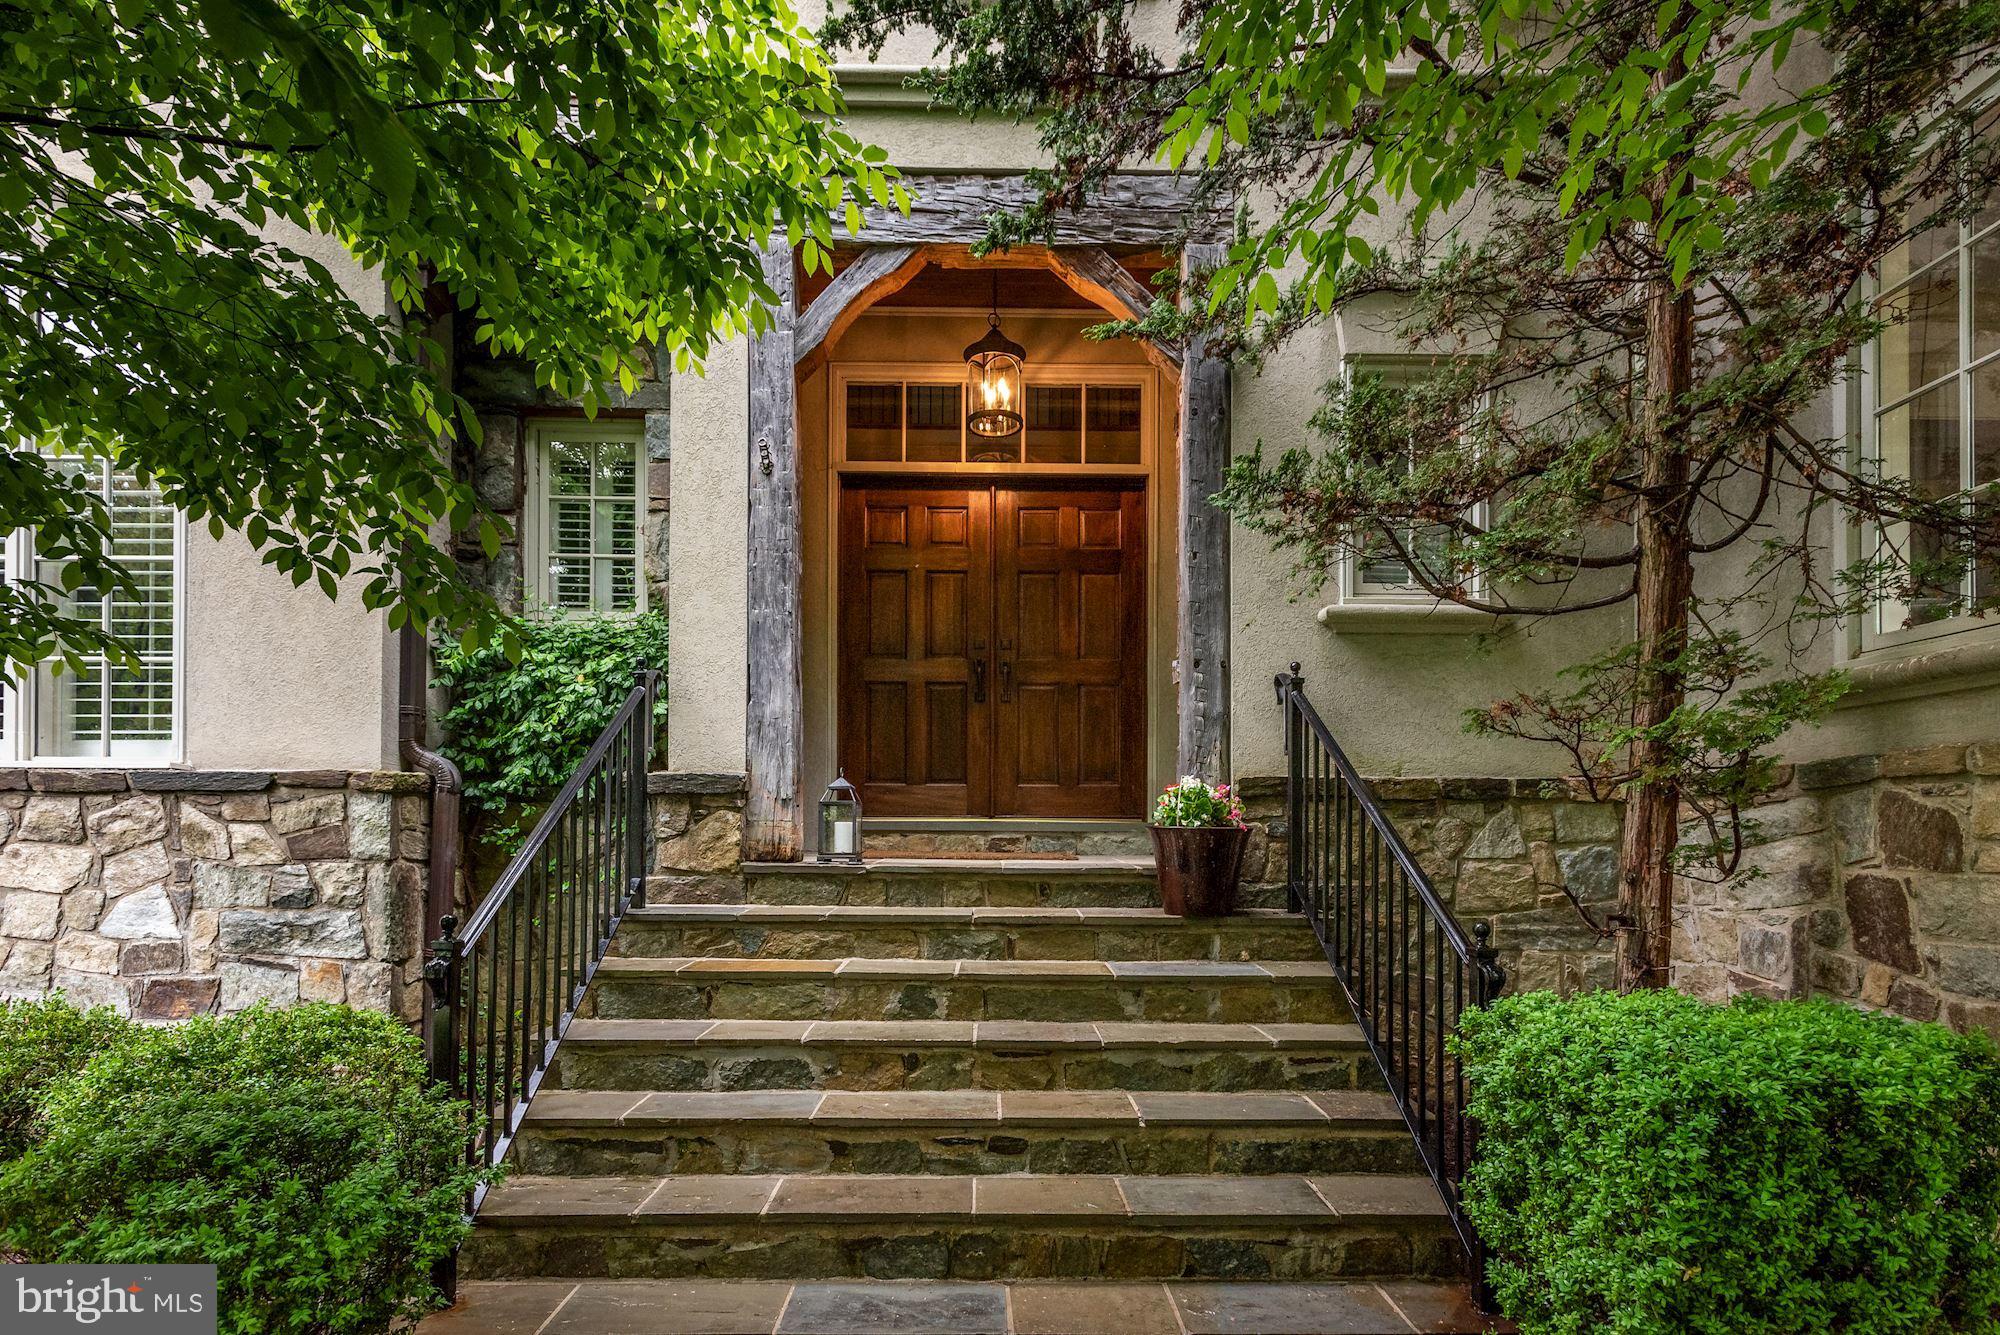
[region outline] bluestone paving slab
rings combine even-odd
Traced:
[[[1010,1286],[1009,1299],[1013,1322],[1013,1335],[1077,1335],[1081,1332],[1101,1332],[1108,1335],[1181,1335],[1182,1328],[1165,1285],[1099,1281],[1090,1283],[1026,1282]]]
[[[1198,1285],[1168,1285],[1188,1335],[1407,1335],[1411,1328],[1388,1298],[1373,1284],[1328,1284],[1213,1283]]]
[[[626,1115],[626,1122],[698,1122],[779,1121],[811,1118],[825,1094],[817,1090],[751,1090],[731,1092],[690,1091],[649,1093]]]
[[[1099,1048],[1103,1043],[1094,1024],[1035,1021],[983,1021],[978,1023],[974,1045],[983,1048],[1001,1047],[1038,1048]]]
[[[1497,1331],[1510,1333],[1514,1328],[1510,1322],[1480,1314],[1467,1286],[1409,1281],[1383,1281],[1378,1286],[1415,1330],[1430,1335],[1462,1335],[1467,1332]]]
[[[732,1219],[740,1216],[754,1218],[763,1212],[785,1179],[774,1176],[684,1174],[654,1180],[657,1188],[638,1210],[639,1217],[651,1219]]]
[[[628,1091],[610,1091],[549,1089],[541,1091],[530,1103],[526,1115],[527,1122],[560,1122],[575,1125],[615,1125],[646,1101],[647,1095]]]
[[[908,1124],[995,1121],[1000,1117],[1000,1094],[993,1092],[969,1090],[944,1091],[828,1092],[814,1115],[814,1121],[877,1124]]]
[[[427,1317],[420,1325],[425,1335],[538,1335],[561,1306],[579,1289],[579,1283],[569,1280],[536,1280],[532,1281],[467,1281],[459,1283],[456,1303],[450,1308]]]
[[[1341,1217],[1445,1217],[1446,1211],[1435,1187],[1427,1176],[1383,1174],[1345,1174],[1311,1178],[1310,1185]]]
[[[568,1218],[623,1217],[633,1215],[659,1185],[657,1178],[618,1176],[518,1176],[502,1180],[487,1193],[479,1212],[482,1218],[506,1219],[531,1217]]]
[[[595,1281],[583,1284],[555,1315],[544,1335],[752,1335],[767,1335],[774,1330],[794,1286],[789,1281],[688,1281]]]
[[[1129,1212],[1115,1176],[1008,1174],[974,1178],[974,1215],[980,1218],[1018,1218],[1023,1219],[1124,1218]]]
[[[833,1020],[811,1022],[801,1041],[811,1045],[861,1045],[893,1048],[928,1046],[965,1046],[974,1043],[974,1023],[969,1021],[887,1021]]]
[[[1136,979],[1200,981],[1230,979],[1265,979],[1270,977],[1261,966],[1253,962],[1211,961],[1113,961],[1108,966],[1114,977]]]
[[[1212,1093],[1134,1092],[1133,1099],[1140,1117],[1148,1122],[1244,1124],[1299,1123],[1319,1124],[1327,1121],[1325,1113],[1304,1095],[1284,1092]]]
[[[860,1216],[936,1217],[971,1214],[973,1203],[973,1180],[968,1176],[946,1177],[910,1176],[826,1176],[791,1176],[783,1181],[768,1208],[767,1215],[840,1220]]]
[[[997,1284],[800,1284],[795,1287],[778,1328],[779,1335],[1008,1335],[1006,1288]]]
[[[1294,1177],[1125,1176],[1118,1180],[1134,1220],[1165,1219],[1218,1223],[1232,1220],[1259,1221],[1272,1218],[1331,1219],[1332,1211],[1303,1179]]]
[[[1022,1125],[1081,1125],[1109,1121],[1137,1121],[1137,1114],[1132,1095],[1114,1091],[1066,1090],[1039,1090],[1035,1091],[1005,1091],[1000,1094],[1002,1121]]]

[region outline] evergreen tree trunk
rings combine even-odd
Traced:
[[[1689,463],[1676,423],[1692,379],[1693,297],[1662,278],[1655,279],[1647,310],[1647,355],[1643,393],[1644,460],[1636,532],[1639,553],[1635,629],[1638,652],[1634,707],[1634,727],[1651,730],[1666,722],[1685,700],[1685,686],[1677,663],[1687,644],[1693,577],[1690,524]],[[1628,797],[1622,836],[1619,912],[1624,924],[1617,941],[1616,970],[1620,991],[1667,985],[1671,959],[1674,851],[1677,841],[1680,794],[1668,748],[1659,740],[1640,740],[1630,756],[1638,777]]]

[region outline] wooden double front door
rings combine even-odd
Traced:
[[[853,485],[842,492],[839,522],[839,758],[870,815],[941,816],[1127,817],[1140,815],[1145,781],[1145,562],[1143,490],[1101,487],[1085,490],[1018,485],[916,486]]]

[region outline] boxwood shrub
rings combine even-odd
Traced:
[[[430,1271],[463,1237],[462,1201],[475,1176],[463,1166],[459,1111],[429,1082],[415,1037],[392,1017],[323,1004],[263,1010],[157,1028],[117,1021],[105,1013],[53,1022],[59,1003],[0,1009],[0,1046],[19,1031],[53,1034],[50,1051],[70,1054],[76,1025],[90,1026],[94,1049],[81,1064],[51,1056],[37,1068],[70,1067],[40,1088],[24,1149],[0,1166],[0,1249],[39,1263],[214,1263],[218,1268],[221,1331],[329,1334],[383,1331],[436,1305]]]
[[[1496,1254],[1488,1269],[1504,1311],[1526,1332],[1745,1333],[1993,1331],[2000,1321],[2000,1058],[1989,1041],[1821,1001],[1713,1005],[1661,990],[1631,995],[1516,996],[1467,1019],[1461,1042],[1481,1143],[1467,1187],[1467,1209]]]

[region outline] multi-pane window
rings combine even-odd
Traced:
[[[644,506],[642,434],[637,425],[611,422],[542,423],[532,434],[535,461],[530,553],[535,600],[545,607],[611,613],[641,610],[644,601],[639,540]]]
[[[1141,383],[1099,383],[1088,378],[1035,380],[1025,385],[1024,429],[1010,437],[991,439],[972,435],[966,430],[962,381],[866,377],[842,380],[836,410],[845,462],[871,464],[1015,464],[1092,467],[1138,466],[1144,463],[1145,399]]]
[[[1389,535],[1376,530],[1363,536],[1348,560],[1347,595],[1351,598],[1413,599],[1429,597],[1411,571],[1406,555],[1415,557],[1426,571],[1440,577],[1447,573],[1444,553],[1446,534],[1438,528],[1406,524]],[[1424,363],[1387,359],[1380,361],[1350,362],[1347,368],[1350,384],[1371,379],[1391,388],[1408,389],[1420,384],[1427,372]],[[1391,471],[1408,472],[1413,465],[1413,456],[1409,450],[1397,450],[1382,462]]]
[[[2000,204],[1991,203],[1973,218],[1920,229],[1883,262],[1876,309],[1892,323],[1868,350],[1864,441],[1885,477],[1906,477],[1919,497],[1968,507],[2000,505],[2000,352]],[[1908,596],[1884,598],[1867,628],[1869,640],[1940,633],[1978,623],[1964,614],[1996,593],[1996,572],[1989,562],[1954,572],[1948,545],[1936,531],[1908,524],[1891,526],[1879,535],[1886,555],[1910,572]]]
[[[15,759],[82,758],[161,760],[173,758],[176,744],[177,640],[180,516],[153,490],[105,461],[67,457],[58,465],[83,481],[107,504],[110,520],[110,553],[128,572],[132,586],[105,591],[88,584],[60,597],[64,614],[95,623],[116,636],[136,655],[136,662],[99,654],[85,655],[81,671],[46,667],[8,688],[7,749]],[[60,566],[33,558],[31,534],[19,533],[9,539],[2,578],[25,578],[27,570],[49,588],[61,587]]]

